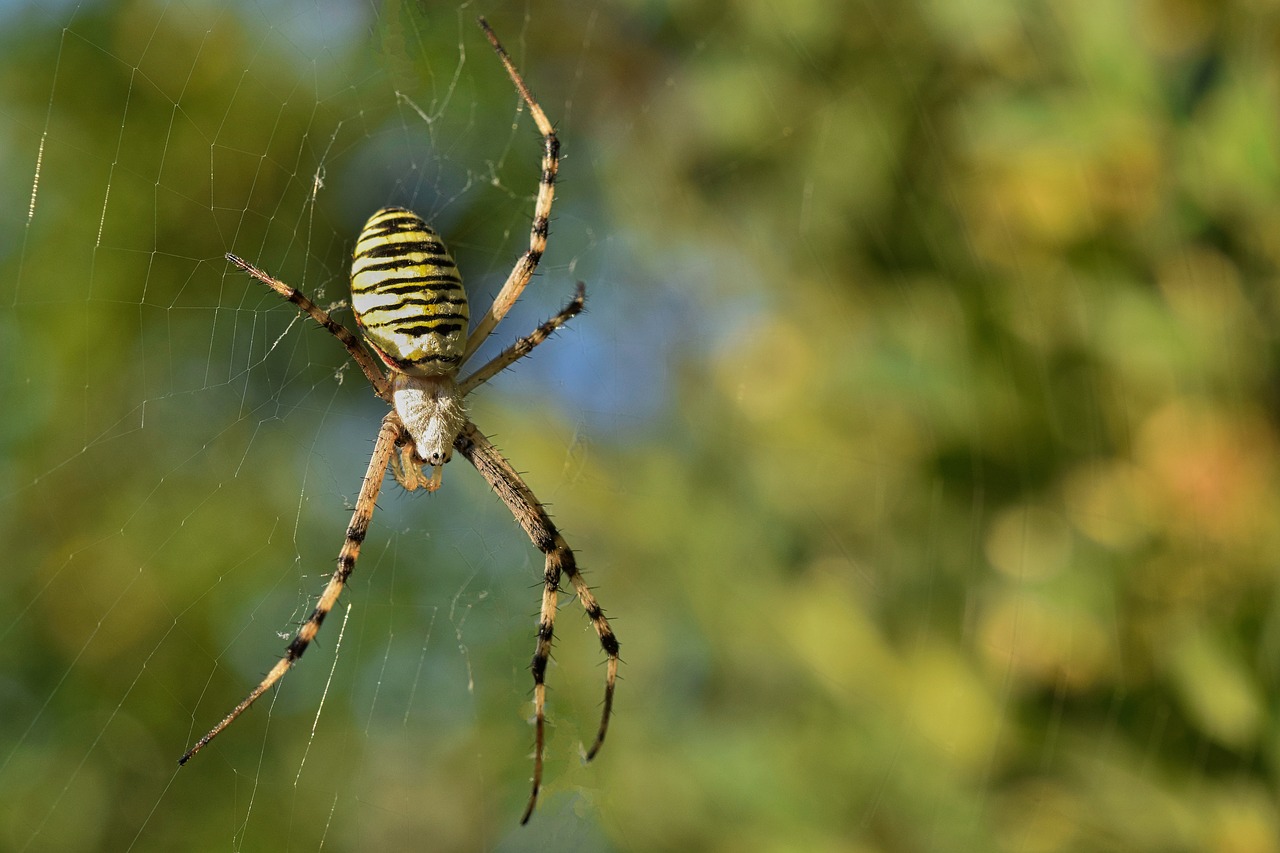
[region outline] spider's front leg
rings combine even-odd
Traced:
[[[528,822],[536,803],[542,776],[545,735],[545,672],[552,646],[560,578],[567,575],[598,636],[607,658],[606,681],[602,715],[595,741],[586,753],[587,760],[592,759],[601,747],[607,733],[619,660],[619,644],[602,609],[577,568],[574,555],[540,503],[512,466],[469,420],[455,441],[454,448],[471,462],[508,507],[537,548],[545,554],[544,590],[535,650],[531,664],[534,680],[535,736],[534,772],[531,795],[521,821]]]
[[[355,565],[372,517],[385,472],[392,457],[396,442],[404,427],[394,411],[384,417],[372,455],[335,568],[312,613],[289,644],[283,656],[250,694],[186,752],[179,760],[180,765],[184,764],[233,722],[263,694],[278,682],[303,655],[318,632],[325,618],[335,605]]]

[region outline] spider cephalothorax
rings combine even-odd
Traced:
[[[309,647],[353,571],[388,467],[407,490],[439,488],[442,468],[456,449],[488,482],[545,557],[542,603],[531,670],[534,678],[535,742],[532,790],[521,823],[532,815],[541,783],[545,736],[545,672],[551,649],[561,576],[568,577],[608,657],[602,718],[587,759],[595,756],[607,733],[618,663],[618,642],[600,606],[578,570],[573,554],[537,499],[512,466],[467,418],[464,400],[470,392],[526,355],[582,309],[585,289],[580,282],[575,297],[558,314],[459,381],[459,372],[506,314],[529,281],[545,249],[558,165],[558,140],[552,126],[484,18],[479,21],[543,136],[543,158],[529,249],[519,258],[493,303],[468,335],[468,303],[455,263],[437,234],[416,214],[401,208],[383,208],[369,218],[353,250],[352,308],[367,343],[386,367],[385,372],[352,333],[298,291],[231,253],[227,259],[287,299],[334,335],[362,370],[377,395],[393,407],[383,420],[334,572],[316,604],[279,661],[253,691],[178,761],[187,762],[283,676]],[[430,478],[423,475],[423,467],[432,467]]]

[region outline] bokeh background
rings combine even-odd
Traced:
[[[1280,5],[1265,0],[648,2],[440,4],[131,2],[0,4],[0,516],[5,546],[0,615],[0,850],[183,850],[1266,851],[1280,849],[1278,348],[1280,228]],[[530,774],[529,674],[541,558],[464,460],[454,460],[437,495],[408,495],[389,482],[352,584],[301,667],[183,770],[174,760],[269,668],[331,569],[382,408],[330,338],[221,259],[234,250],[331,305],[344,299],[350,245],[367,214],[388,202],[414,206],[446,234],[481,308],[525,244],[538,166],[537,135],[473,20],[483,11],[504,39],[563,136],[562,180],[547,260],[497,342],[524,332],[587,281],[591,310],[528,361],[477,393],[472,414],[550,504],[615,623],[625,659],[610,739],[595,763],[579,760],[599,713],[602,655],[575,602],[564,605],[550,681],[553,718],[544,798],[529,827],[516,826]]]

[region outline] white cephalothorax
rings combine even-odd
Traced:
[[[457,383],[452,375],[419,377],[396,372],[392,379],[392,392],[395,409],[413,441],[417,465],[427,464],[434,468],[431,478],[424,486],[433,491],[440,484],[441,468],[452,456],[453,444],[466,422],[464,402]],[[408,480],[410,472],[402,470],[399,475]],[[405,461],[402,456],[401,465],[403,470]]]

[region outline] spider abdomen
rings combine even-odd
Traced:
[[[413,376],[435,376],[456,373],[466,347],[469,316],[466,295],[454,261],[438,234],[417,215],[403,208],[383,208],[372,215],[365,225],[354,248],[351,283],[353,313],[367,340],[385,363],[394,369]]]

